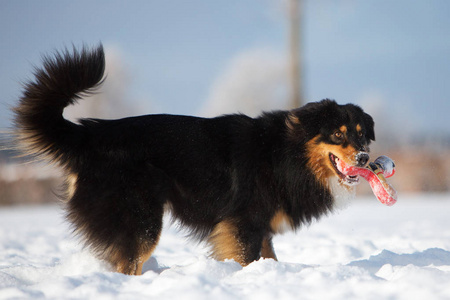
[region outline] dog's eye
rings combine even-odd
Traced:
[[[363,136],[363,132],[361,131],[359,131],[358,134],[359,137],[362,137]]]
[[[344,141],[344,133],[341,131],[335,131],[331,136],[331,141],[337,144],[342,144]]]

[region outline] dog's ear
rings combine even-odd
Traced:
[[[304,106],[290,111],[286,119],[286,123],[290,136],[295,138],[297,140],[304,139],[308,140],[320,133],[320,129],[323,128],[324,124],[334,117],[338,107],[337,103],[333,100],[326,99],[319,102],[312,102],[305,105]]]
[[[373,119],[369,114],[365,113],[364,114],[364,120],[366,131],[366,137],[371,140],[374,141],[375,141],[374,123]]]

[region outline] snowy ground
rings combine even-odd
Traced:
[[[399,201],[392,207],[382,206],[373,196],[369,199],[356,199],[349,208],[326,218],[296,233],[289,233],[275,238],[274,245],[280,262],[269,260],[260,260],[244,268],[233,261],[220,262],[207,258],[207,249],[200,245],[185,241],[183,237],[173,226],[165,228],[161,241],[153,256],[144,266],[144,274],[140,276],[128,276],[111,272],[107,265],[95,259],[70,236],[68,228],[62,217],[62,211],[56,206],[13,208],[0,208],[0,299],[166,299],[339,299],[450,299],[450,195],[399,196]]]

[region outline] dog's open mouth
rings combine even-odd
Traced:
[[[343,163],[344,164],[346,163],[345,162],[340,160],[340,158],[335,155],[331,153],[329,153],[329,158],[333,167],[335,172],[340,179],[341,182],[347,185],[355,185],[359,183],[359,176],[357,175],[352,176],[344,174],[339,170],[338,165]]]

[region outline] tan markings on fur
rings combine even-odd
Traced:
[[[113,257],[114,264],[117,272],[127,275],[135,275],[136,273],[137,267],[136,263],[132,261],[125,257],[121,257],[118,253],[117,255]]]
[[[142,271],[143,265],[151,256],[159,240],[160,236],[159,234],[155,242],[150,245],[146,243],[142,244],[138,252],[138,258],[132,259],[125,257],[116,251],[111,250],[107,252],[111,254],[106,259],[116,267],[116,271],[124,274],[131,275],[142,275]]]
[[[60,160],[61,154],[58,150],[57,152],[51,154],[48,152],[52,149],[55,149],[55,144],[45,141],[45,135],[38,130],[29,128],[30,126],[26,122],[21,128],[17,128],[13,134],[17,143],[16,147],[20,150],[21,154],[17,157],[24,157],[30,155],[40,160],[44,160],[56,165],[62,165]],[[28,111],[35,111],[35,105],[27,104],[25,103],[14,109],[15,113],[18,115],[28,115]],[[19,124],[24,122],[19,120]]]
[[[78,178],[76,174],[72,173],[68,175],[66,181],[67,179],[67,199],[71,199],[73,196],[75,192],[76,188],[76,183]]]
[[[154,250],[152,250],[140,257],[137,262],[137,269],[135,275],[142,275],[143,264],[150,258],[153,251]]]
[[[294,113],[290,112],[288,115],[288,116],[285,121],[286,125],[290,130],[294,130],[294,128],[296,125],[300,125],[301,123],[299,119]]]
[[[237,262],[244,266],[245,265],[243,253],[243,246],[239,242],[237,238],[237,229],[235,225],[230,220],[226,220],[217,224],[214,228],[212,232],[209,237],[209,242],[212,246],[212,252],[211,256],[218,260],[233,259]]]
[[[43,137],[34,130],[21,129],[16,132],[17,140],[19,144],[19,148],[24,152],[24,156],[29,155],[39,155],[41,158],[50,162],[55,162],[56,158],[47,154],[43,155],[50,149],[54,148],[54,144],[52,143],[45,145],[41,140]]]
[[[322,142],[318,143],[319,135],[318,135],[306,143],[307,155],[309,159],[307,164],[309,168],[313,171],[315,175],[323,185],[323,186],[327,186],[327,181],[329,177],[336,175],[334,168],[329,158],[330,152],[345,162],[350,165],[356,165],[356,154],[359,152],[352,146],[342,147],[342,145],[337,145],[327,144]]]
[[[102,255],[106,261],[110,262],[115,268],[117,272],[129,275],[135,274],[137,267],[135,263],[129,258],[125,256],[120,252],[118,251],[114,251],[113,247],[111,245]]]
[[[261,252],[261,257],[268,259],[269,258],[273,259],[277,261],[277,258],[273,248],[272,242],[270,239],[266,238],[263,239],[263,240]]]
[[[137,263],[137,269],[135,275],[142,275],[142,271],[143,265],[151,256],[159,241],[160,235],[158,235],[157,241],[149,248],[148,249],[143,251],[138,258]]]
[[[358,133],[360,133],[362,129],[361,125],[359,124],[357,124],[356,129]]]
[[[343,133],[346,134],[347,132],[347,126],[343,125],[338,129]]]
[[[294,228],[292,219],[282,210],[278,210],[272,218],[270,222],[270,226],[273,232],[281,234],[285,232]]]

